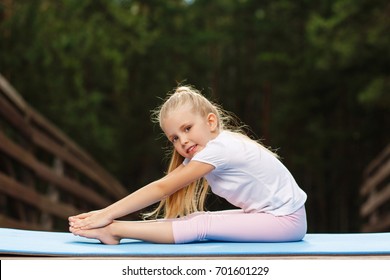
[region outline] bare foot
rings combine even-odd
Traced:
[[[116,245],[120,243],[121,238],[120,238],[116,236],[112,233],[112,227],[115,226],[114,223],[111,224],[105,227],[94,229],[87,230],[77,229],[72,227],[71,226],[69,230],[75,235],[84,237],[89,238],[97,239],[104,244],[109,245]]]

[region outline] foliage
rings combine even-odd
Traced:
[[[150,112],[178,82],[192,83],[227,109],[235,112],[265,144],[278,148],[284,162],[308,194],[309,231],[354,231],[359,229],[358,207],[359,201],[358,191],[364,166],[389,142],[390,108],[390,38],[387,34],[390,26],[388,1],[374,0],[289,1],[223,0],[208,1],[116,0],[55,1],[43,0],[22,1],[0,0],[0,72],[7,77],[29,103],[60,127],[122,181],[136,188],[162,174],[166,162],[162,160],[166,143],[160,135],[158,126],[150,123]]]

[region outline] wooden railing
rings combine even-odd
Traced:
[[[364,180],[360,192],[365,201],[364,202],[361,208],[361,215],[366,221],[362,228],[362,231],[367,232],[373,232],[390,231],[390,143],[378,157],[369,164],[364,173]]]
[[[0,73],[0,227],[49,230],[63,230],[67,228],[67,217],[84,211],[104,207],[127,194],[127,190],[84,151],[56,127],[27,104]]]

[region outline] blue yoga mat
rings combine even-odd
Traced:
[[[119,245],[103,245],[97,240],[74,236],[70,233],[58,232],[34,231],[0,228],[0,255],[61,256],[75,257],[86,256],[101,256],[105,257],[132,256],[155,256],[166,256],[170,257],[187,256],[250,256],[273,255],[390,255],[390,233],[327,234],[307,234],[303,240],[298,242],[272,243],[244,243],[222,242],[202,242],[186,244],[155,244],[129,239],[123,239]]]

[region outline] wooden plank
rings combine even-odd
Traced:
[[[17,107],[24,111],[28,105],[27,104],[24,100],[17,92],[12,86],[13,85],[9,84],[7,80],[0,74],[0,87],[10,100],[17,105]]]
[[[363,196],[368,194],[373,190],[374,190],[376,186],[385,180],[385,178],[389,176],[390,172],[390,160],[389,160],[378,168],[377,172],[372,175],[366,179],[361,188],[360,193]]]
[[[28,108],[29,113],[27,114],[31,117],[31,121],[36,123],[37,127],[43,129],[51,138],[56,139],[62,144],[69,153],[71,153],[84,163],[84,164],[89,166],[95,170],[95,172],[99,173],[102,178],[109,182],[110,188],[116,192],[119,197],[123,197],[127,192],[125,188],[113,177],[103,168],[87,153],[64,134],[56,127],[37,112],[31,108]]]
[[[38,146],[59,158],[67,163],[94,181],[98,184],[105,190],[112,195],[117,199],[121,198],[127,194],[123,188],[112,188],[116,183],[108,181],[103,176],[102,178],[101,173],[96,172],[90,165],[86,165],[77,158],[71,154],[69,152],[66,148],[61,146],[53,141],[40,131],[34,129],[32,133],[32,141]]]
[[[54,184],[66,191],[86,201],[88,201],[94,204],[98,207],[104,207],[110,204],[110,201],[102,197],[98,194],[91,190],[85,187],[81,184],[66,177],[62,177],[58,175],[50,168],[49,168],[37,160],[27,151],[21,147],[11,141],[0,131],[0,150],[7,154],[16,160],[35,172],[37,176],[44,180]]]
[[[41,226],[30,223],[17,220],[10,218],[4,215],[0,214],[0,226],[6,228],[26,229],[35,230],[44,230]]]
[[[36,128],[45,132],[48,136],[61,145],[65,147],[66,150],[82,161],[84,165],[90,166],[91,168],[96,170],[95,173],[98,173],[100,177],[107,182],[104,186],[107,190],[114,193],[117,199],[122,197],[128,194],[127,190],[112,176],[95,161],[92,157],[76,144],[60,130],[58,128],[27,104],[24,100],[0,73],[0,89],[2,89],[3,93],[10,101],[14,103],[14,107],[21,111],[29,120],[31,125],[36,125]],[[20,120],[18,124],[21,124]]]
[[[26,137],[31,138],[34,144],[54,155],[55,157],[59,157],[88,177],[96,182],[109,193],[110,193],[117,199],[121,198],[128,194],[123,186],[115,180],[107,176],[105,176],[103,171],[99,169],[99,172],[96,172],[96,169],[93,169],[94,165],[93,163],[86,164],[80,160],[80,158],[75,156],[65,147],[54,141],[41,131],[37,129],[29,127],[25,119],[20,115],[18,111],[9,104],[5,99],[0,97],[0,114]]]
[[[46,191],[45,195],[48,199],[50,202],[55,203],[60,202],[60,195],[61,195],[58,188],[54,185],[53,184],[49,184]],[[42,212],[41,214],[40,212],[40,224],[47,230],[52,230],[54,226],[54,221],[53,217],[50,213],[46,212]],[[56,157],[53,162],[53,167],[54,171],[57,175],[62,176],[64,175],[64,165],[62,160]],[[71,205],[72,203],[67,202]]]
[[[377,222],[373,223],[370,223],[370,222],[362,226],[362,232],[387,232],[390,227],[390,213],[387,214],[387,215],[380,217],[378,217]]]
[[[372,160],[366,168],[364,172],[364,176],[366,177],[370,177],[371,173],[379,166],[380,166],[382,162],[386,160],[386,158],[390,157],[390,144],[388,144],[382,152],[373,160]]]
[[[367,216],[373,212],[382,205],[386,203],[386,202],[390,200],[390,184],[388,184],[381,190],[371,194],[366,202],[362,205],[361,210],[361,214],[363,217]]]
[[[4,97],[0,95],[0,115],[10,124],[15,128],[23,135],[27,137],[31,137],[31,130],[27,123],[25,119],[16,108],[13,107]]]
[[[74,215],[81,212],[81,211],[72,206],[66,204],[61,202],[53,202],[47,197],[43,195],[38,193],[34,190],[26,187],[12,178],[0,172],[0,192],[1,192],[18,200],[35,207],[39,209],[43,212],[45,212],[63,219],[67,219],[69,216]]]

